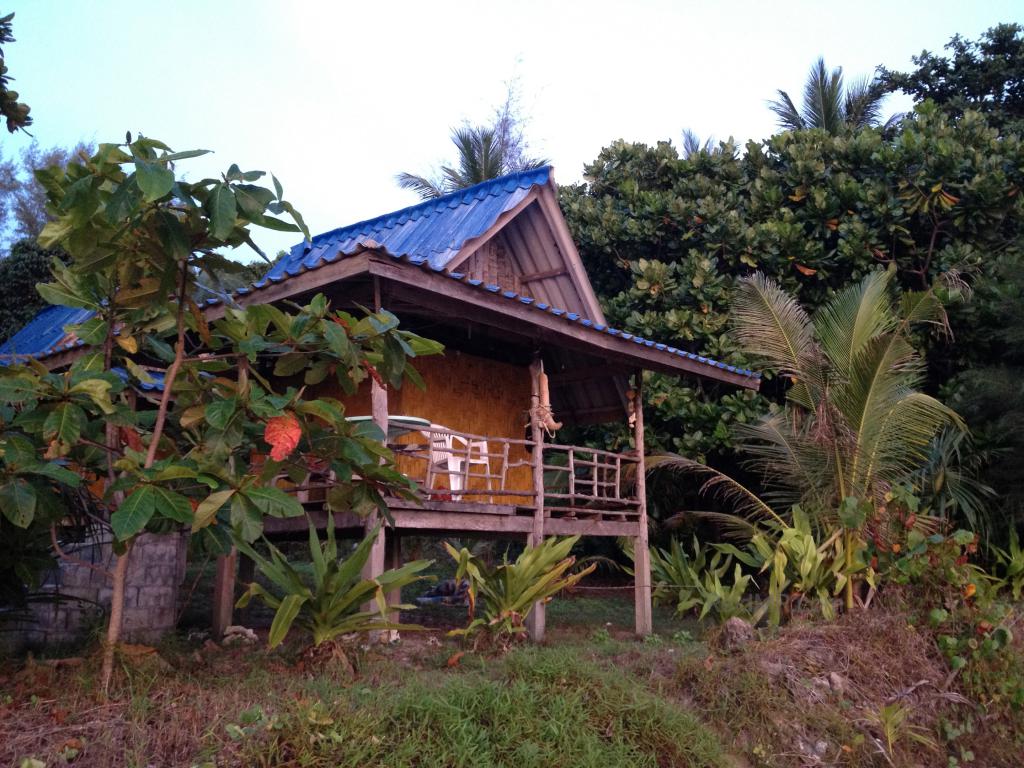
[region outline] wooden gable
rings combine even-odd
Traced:
[[[552,183],[535,189],[518,205],[497,219],[494,225],[479,237],[467,242],[448,266],[449,271],[464,273],[470,277],[583,316],[604,325],[605,319],[558,205],[555,189]]]

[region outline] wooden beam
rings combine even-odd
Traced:
[[[528,545],[535,547],[540,545],[544,538],[544,463],[543,459],[544,439],[544,429],[541,422],[541,378],[543,374],[543,364],[540,358],[536,357],[530,367],[531,381],[531,403],[530,412],[531,438],[533,442],[531,459],[534,495],[534,511],[532,527],[528,539]],[[527,617],[526,625],[532,640],[539,643],[544,640],[546,619],[544,602],[537,601]]]
[[[638,530],[638,521],[588,520],[577,518],[556,518],[550,517],[545,520],[545,535],[568,536],[578,535],[583,536],[636,537]]]
[[[639,512],[638,528],[634,541],[635,620],[636,624],[635,630],[638,636],[649,636],[653,630],[651,570],[648,535],[648,524],[646,500],[645,454],[643,408],[643,372],[639,370],[635,373],[634,386],[634,443],[639,462],[637,466],[635,488],[639,504]]]
[[[759,388],[759,380],[703,364],[687,358],[639,345],[631,340],[592,330],[547,312],[543,312],[426,270],[399,263],[386,256],[378,256],[371,260],[369,268],[371,273],[416,292],[417,304],[427,310],[442,313],[447,321],[462,319],[497,327],[519,334],[523,339],[562,347],[609,359],[612,364],[635,368],[640,367],[676,375],[687,373],[755,390]]]
[[[216,563],[216,571],[214,585],[213,602],[212,630],[214,637],[218,640],[222,638],[228,626],[232,625],[235,599],[235,588],[237,551],[233,546],[227,555],[218,556]]]
[[[572,281],[586,308],[589,317],[602,324],[607,324],[604,315],[589,279],[567,224],[558,204],[556,187],[553,181],[544,187],[537,200],[551,228],[553,236],[565,263],[573,279]]]
[[[549,379],[551,386],[563,386],[583,381],[590,381],[596,379],[614,378],[620,376],[627,370],[624,366],[619,368],[606,364],[601,365],[585,366],[549,374]]]
[[[540,272],[520,276],[519,280],[522,283],[534,282],[551,278],[568,275],[567,270],[563,267],[562,267]]]

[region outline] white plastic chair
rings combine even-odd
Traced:
[[[426,486],[428,490],[432,488],[435,477],[441,474],[447,474],[453,501],[461,500],[461,492],[466,488],[472,465],[485,466],[485,474],[488,491],[491,489],[491,483],[487,440],[473,440],[453,434],[440,425],[432,424],[432,430],[422,432],[429,442],[429,456],[426,479]],[[455,446],[456,441],[461,444],[457,453]]]

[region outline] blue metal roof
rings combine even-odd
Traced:
[[[310,243],[301,243],[293,247],[287,257],[280,260],[255,287],[259,288],[351,253],[369,240],[393,254],[424,259],[434,269],[445,268],[467,241],[483,234],[494,225],[500,215],[512,209],[536,186],[547,184],[551,177],[551,167],[546,167],[507,175],[394,212],[315,236]]]
[[[27,324],[7,341],[0,345],[0,356],[17,356],[6,361],[22,357],[39,357],[76,346],[81,343],[64,330],[65,326],[85,322],[95,313],[91,310],[52,305],[43,309]],[[0,365],[6,360],[0,358]]]
[[[250,288],[239,289],[234,296],[244,296],[269,285],[283,282],[306,271],[318,269],[343,257],[371,247],[399,261],[450,277],[464,285],[488,292],[550,314],[593,331],[618,337],[649,349],[670,354],[755,380],[761,378],[759,373],[727,364],[684,350],[642,338],[509,290],[502,286],[486,284],[457,272],[447,272],[446,267],[467,241],[481,235],[493,226],[501,214],[514,208],[535,186],[547,184],[551,178],[550,166],[508,175],[391,213],[315,236],[310,243],[299,243]],[[53,306],[43,310],[27,325],[0,348],[0,354],[41,357],[78,346],[83,343],[63,331],[65,325],[83,322],[93,314],[87,310]],[[221,303],[225,298],[208,298],[204,304],[211,306]]]

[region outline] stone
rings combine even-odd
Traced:
[[[833,692],[841,695],[846,693],[848,686],[848,680],[843,676],[834,671],[829,673],[828,678],[829,684]]]
[[[738,617],[734,617],[729,619],[723,624],[721,637],[721,641],[724,649],[728,651],[736,650],[746,645],[754,639],[754,628],[750,623]]]

